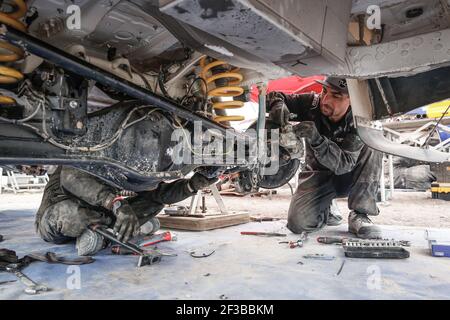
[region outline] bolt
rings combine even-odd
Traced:
[[[78,102],[74,100],[73,100],[69,102],[69,106],[74,109],[78,107]]]

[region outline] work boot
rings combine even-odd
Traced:
[[[328,216],[327,225],[328,226],[340,226],[338,225],[342,224],[343,219],[341,215],[336,215],[331,212],[330,212]]]
[[[337,226],[341,224],[342,224],[343,219],[340,211],[335,200],[333,200],[330,206],[327,222],[327,226]]]
[[[157,232],[160,228],[160,223],[158,218],[154,217],[153,217],[145,223],[140,227],[140,231],[139,233],[143,235],[151,235]]]
[[[107,242],[105,240],[103,236],[87,228],[78,238],[77,236],[76,245],[77,250],[79,256],[90,256],[94,255],[101,250],[107,246]]]
[[[354,211],[351,211],[348,218],[348,224],[349,232],[355,234],[358,238],[367,239],[381,239],[382,237],[381,233],[381,229],[372,222],[366,214],[359,213]]]

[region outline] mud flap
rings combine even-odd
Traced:
[[[440,162],[450,161],[450,154],[432,149],[425,149],[396,143],[390,140],[385,137],[381,128],[377,128],[373,126],[369,126],[370,122],[362,118],[356,117],[357,129],[359,135],[361,139],[365,144],[374,149],[385,153],[426,162],[442,163]]]

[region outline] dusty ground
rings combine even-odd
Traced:
[[[426,227],[439,228],[450,228],[450,202],[441,200],[431,199],[431,192],[398,192],[394,194],[394,198],[386,203],[379,203],[380,215],[371,219],[376,223],[382,225],[396,225]],[[291,194],[289,189],[282,189],[270,199],[268,196],[256,197],[247,196],[243,197],[227,196],[223,198],[228,211],[249,211],[252,216],[265,216],[286,218],[290,202]],[[349,211],[347,207],[347,199],[338,199],[338,206],[344,218],[346,219]],[[207,206],[213,209],[218,208],[211,196],[207,198]],[[190,204],[186,200],[184,204]]]
[[[386,203],[380,203],[379,205],[381,212],[379,216],[373,218],[373,222],[383,225],[398,225],[437,228],[450,228],[450,202],[432,199],[430,192],[398,192],[394,194],[394,198]],[[256,197],[252,196],[239,197],[233,196],[224,196],[224,203],[229,211],[248,211],[253,216],[264,216],[277,217],[286,219],[291,195],[289,189],[281,189],[271,199],[267,196]],[[11,193],[4,193],[0,195],[1,202],[0,209],[14,205],[19,209],[23,207],[29,208],[31,207],[38,208],[42,195],[41,193],[24,193],[15,195]],[[342,214],[346,218],[349,211],[347,207],[346,199],[339,199],[338,204]],[[207,196],[206,201],[207,207],[214,211],[217,210],[217,206],[211,196]],[[180,204],[189,205],[190,200],[186,200]]]
[[[0,299],[192,299],[196,300],[215,299],[248,299],[253,300],[276,299],[450,299],[449,259],[431,257],[424,235],[425,227],[444,227],[450,225],[449,203],[433,200],[426,194],[397,194],[390,205],[381,207],[383,214],[375,220],[382,225],[383,235],[387,238],[411,241],[410,259],[394,260],[356,259],[346,258],[341,246],[323,245],[318,243],[311,237],[301,249],[290,249],[278,241],[285,240],[297,241],[299,237],[287,231],[286,220],[260,223],[255,222],[209,231],[200,232],[174,231],[179,240],[159,244],[158,249],[177,256],[163,258],[160,264],[136,269],[136,256],[114,256],[107,248],[95,256],[96,262],[78,267],[35,262],[24,270],[30,278],[49,287],[51,291],[34,296],[25,294],[23,285],[19,282],[6,282],[15,279],[11,274],[0,272]],[[2,194],[0,198],[0,233],[6,237],[0,246],[14,250],[21,256],[31,252],[44,253],[48,251],[68,257],[75,257],[76,251],[74,244],[57,245],[42,241],[34,231],[34,214],[40,202],[41,194]],[[289,190],[283,190],[273,198],[229,197],[223,199],[230,211],[251,210],[252,215],[265,215],[286,217],[289,204]],[[326,228],[313,236],[348,236],[347,224],[338,227]],[[286,233],[286,237],[278,238],[241,236],[240,231],[260,231]],[[316,260],[304,258],[308,254],[323,254],[332,258],[328,261]],[[215,252],[206,259],[194,259],[188,252],[207,253]],[[215,207],[212,199],[208,196],[207,203],[211,209]],[[439,230],[448,237],[450,232],[448,228]],[[342,210],[346,213],[345,202],[340,202]],[[408,227],[404,224],[423,227]]]

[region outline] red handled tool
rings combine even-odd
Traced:
[[[144,247],[167,241],[177,241],[176,236],[172,235],[170,231],[166,231],[166,232],[159,234],[154,235],[145,237],[141,239],[138,239],[136,243],[140,247]]]
[[[343,240],[347,239],[346,238],[340,237],[318,237],[317,240],[319,243],[328,244],[342,244]]]

